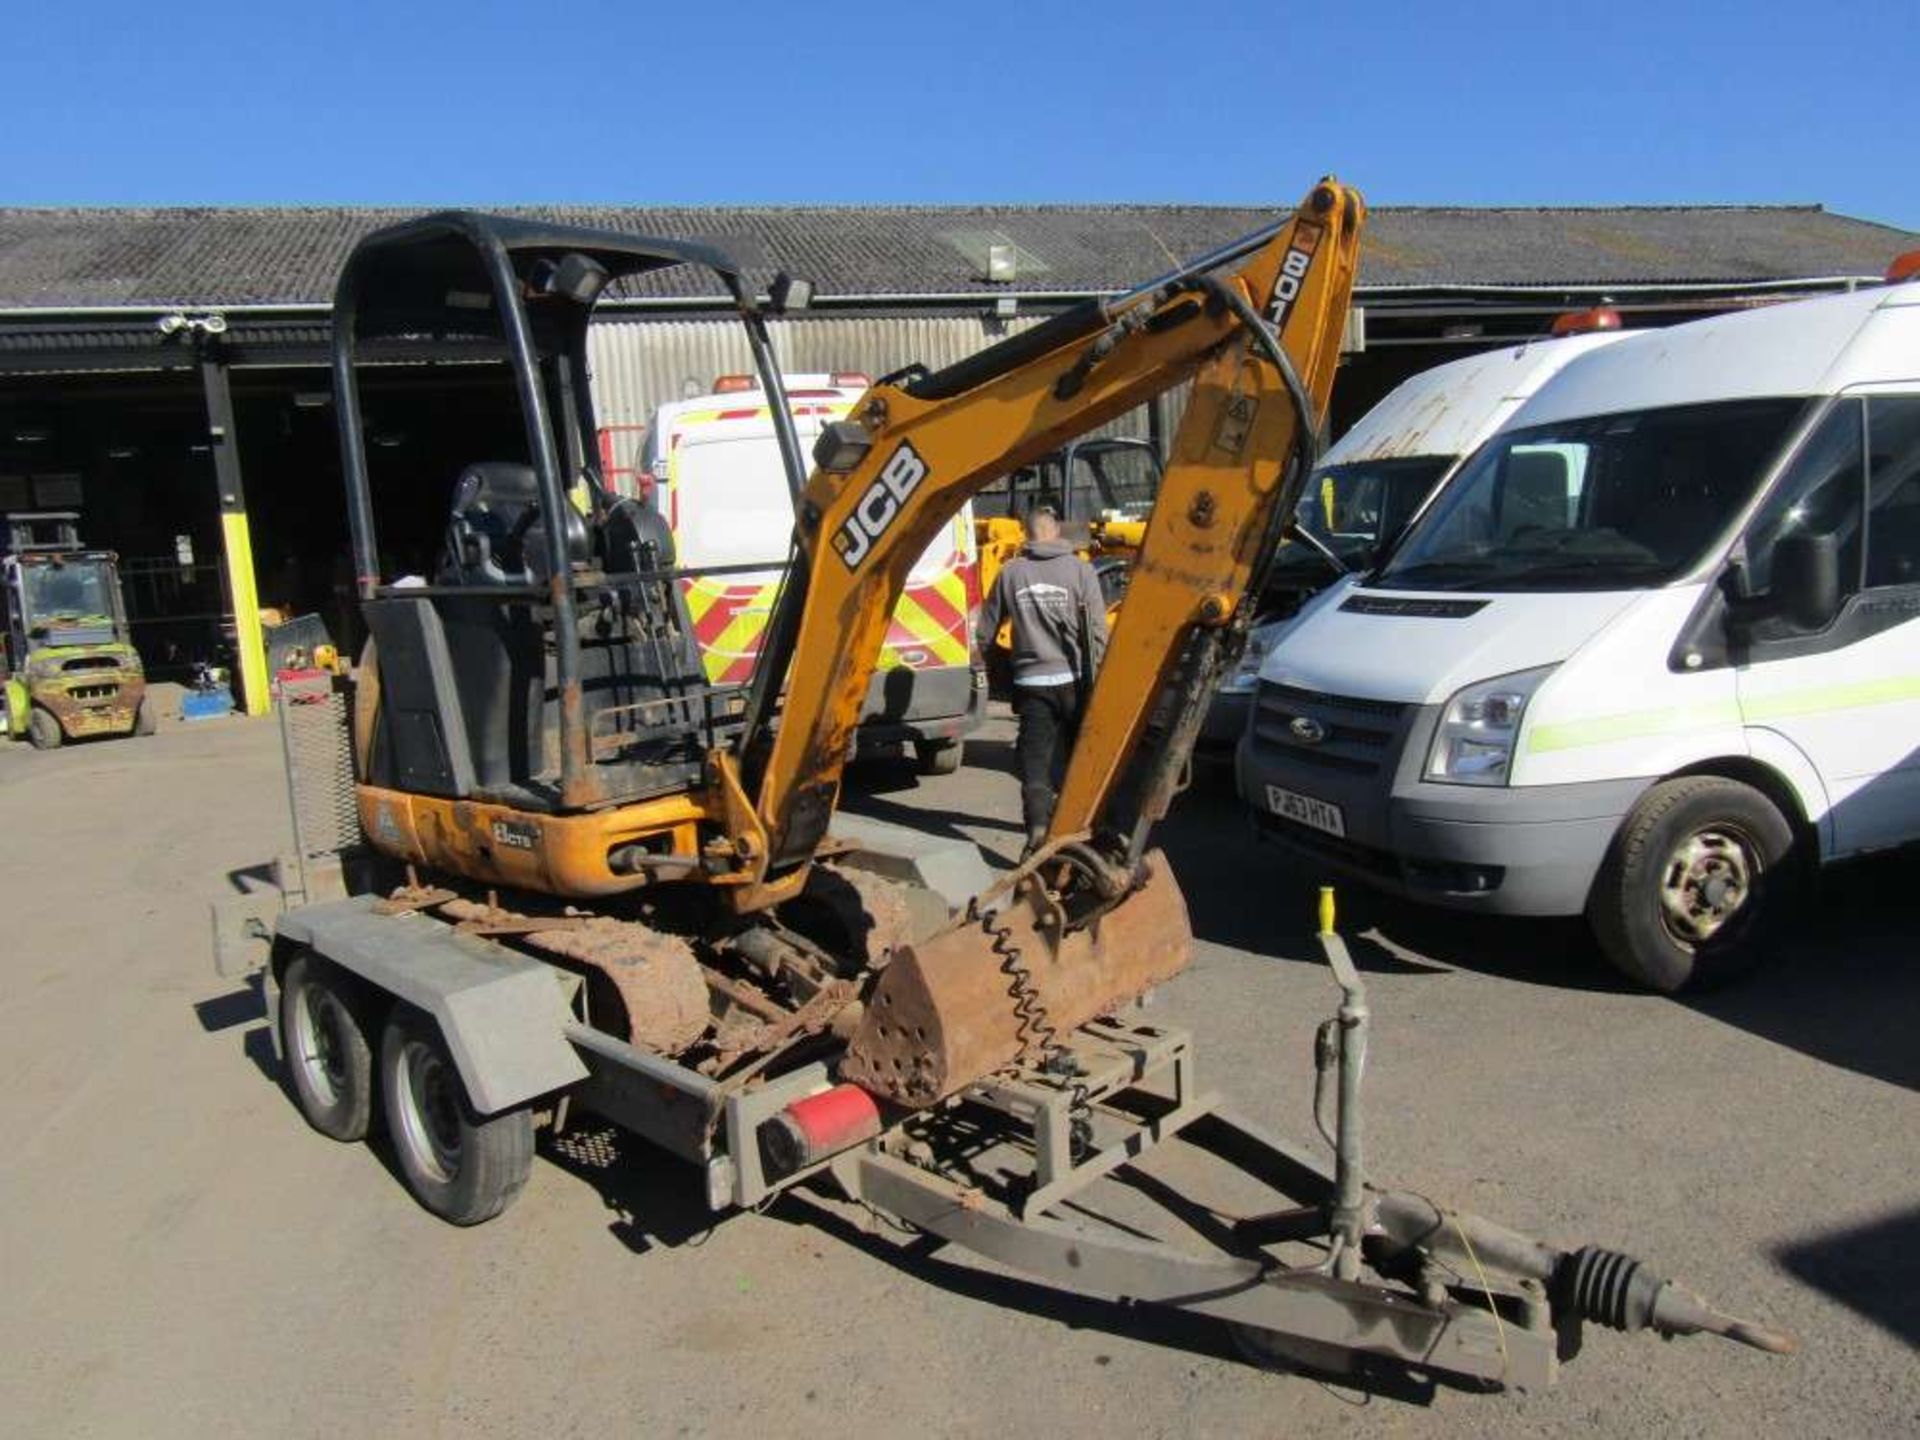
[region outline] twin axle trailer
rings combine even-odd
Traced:
[[[528,1178],[538,1128],[564,1129],[587,1111],[700,1168],[715,1212],[752,1208],[795,1186],[827,1187],[894,1220],[1079,1295],[1165,1306],[1223,1320],[1249,1359],[1360,1372],[1379,1361],[1525,1391],[1551,1382],[1589,1321],[1620,1330],[1716,1334],[1784,1354],[1793,1337],[1723,1315],[1626,1254],[1589,1247],[1564,1251],[1414,1194],[1377,1190],[1366,1181],[1361,1098],[1369,1018],[1364,986],[1322,905],[1322,943],[1341,998],[1316,1035],[1313,1112],[1325,1146],[1284,1141],[1237,1117],[1208,1082],[1189,1034],[1132,1016],[1104,1016],[1055,1037],[1037,1053],[923,1109],[903,1109],[844,1077],[845,1040],[824,1019],[845,1004],[829,979],[810,1002],[740,1019],[745,986],[702,964],[698,1001],[736,1020],[697,1055],[672,1058],[593,1023],[608,991],[580,956],[655,966],[676,953],[634,915],[590,914],[400,869],[362,845],[354,802],[348,678],[317,674],[282,678],[280,711],[293,811],[294,852],[278,861],[279,888],[215,907],[221,973],[259,973],[288,1088],[315,1129],[354,1142],[384,1120],[403,1178],[424,1206],[454,1223],[475,1224],[504,1210]],[[823,855],[851,892],[891,914],[886,939],[904,947],[959,915],[994,927],[996,880],[972,845],[842,816]],[[635,1036],[686,1016],[628,1016]],[[1018,995],[1018,959],[1008,960],[1008,993]]]

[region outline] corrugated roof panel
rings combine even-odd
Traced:
[[[1156,206],[643,208],[572,206],[510,212],[731,247],[760,283],[779,267],[813,280],[822,296],[1020,293],[1025,290],[1086,292],[1123,288],[1268,222],[1276,212],[1251,207]],[[1920,235],[1807,207],[1385,208],[1374,210],[1363,253],[1362,287],[1414,287],[1730,283],[1881,274],[1894,255],[1920,246]],[[279,209],[0,209],[0,307],[324,303],[352,242],[372,228],[418,213],[410,209],[293,208]],[[998,232],[1049,267],[1005,285],[990,284],[944,236],[968,230]],[[642,278],[629,293],[691,297],[719,293],[709,278],[677,269]]]

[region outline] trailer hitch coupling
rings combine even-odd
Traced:
[[[1578,1350],[1580,1326],[1585,1320],[1628,1333],[1649,1329],[1666,1337],[1710,1333],[1774,1354],[1792,1354],[1799,1348],[1796,1336],[1722,1313],[1623,1252],[1591,1246],[1562,1252],[1476,1216],[1444,1213],[1419,1196],[1377,1193],[1365,1184],[1360,1096],[1369,1018],[1364,984],[1335,926],[1335,900],[1331,887],[1322,887],[1319,900],[1320,944],[1343,995],[1340,1009],[1316,1034],[1315,1121],[1334,1146],[1336,1167],[1328,1219],[1333,1244],[1329,1268],[1339,1279],[1357,1278],[1363,1232],[1391,1257],[1415,1250],[1476,1272],[1484,1267],[1546,1288],[1563,1360]],[[1337,1070],[1338,1080],[1333,1127],[1323,1113],[1327,1082]]]
[[[1643,1262],[1621,1252],[1589,1246],[1560,1255],[1550,1286],[1556,1308],[1613,1329],[1629,1332],[1649,1328],[1664,1336],[1712,1333],[1773,1354],[1791,1354],[1798,1350],[1797,1336],[1718,1312],[1698,1296],[1652,1272]]]

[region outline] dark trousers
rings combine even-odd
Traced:
[[[1021,787],[1023,819],[1030,843],[1037,842],[1051,819],[1069,754],[1080,725],[1080,687],[1072,682],[1052,685],[1014,687],[1013,707],[1019,724],[1016,751]]]

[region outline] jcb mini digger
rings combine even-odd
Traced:
[[[372,637],[351,695],[290,696],[286,721],[350,707],[353,797],[371,866],[303,847],[267,958],[276,1033],[303,1113],[326,1135],[358,1141],[381,1109],[406,1183],[428,1209],[464,1225],[498,1214],[527,1178],[536,1127],[586,1107],[703,1168],[714,1208],[745,1207],[810,1181],[1063,1288],[1215,1315],[1260,1356],[1299,1342],[1522,1387],[1547,1383],[1586,1321],[1673,1334],[1706,1331],[1783,1351],[1790,1339],[1726,1317],[1616,1251],[1558,1249],[1366,1181],[1358,1100],[1368,1023],[1363,988],[1327,918],[1325,942],[1344,1000],[1319,1035],[1313,1109],[1333,1143],[1327,1158],[1257,1131],[1198,1081],[1191,1038],[1129,1014],[1133,1000],[1186,965],[1192,942],[1180,888],[1148,833],[1167,807],[1215,681],[1232,660],[1316,449],[1355,273],[1364,208],[1356,193],[1328,179],[1279,222],[1125,294],[1079,306],[946,369],[889,375],[819,438],[809,479],[792,433],[761,303],[727,255],[702,245],[462,213],[434,215],[368,236],[345,263],[334,308],[334,378],[361,606]],[[1023,866],[994,880],[971,848],[896,829],[834,822],[841,772],[886,623],[915,556],[977,488],[1187,380],[1193,387],[1045,843]],[[781,434],[796,515],[792,553],[757,671],[745,690],[706,684],[679,596],[672,541],[658,515],[599,486],[584,340],[595,301],[612,286],[690,285],[701,270],[731,297]],[[476,456],[455,474],[370,475],[358,378],[365,362],[439,356],[459,347],[512,368],[525,453]],[[430,562],[402,579],[381,570],[384,515],[444,495]],[[1171,688],[1181,703],[1153,724],[1153,700]]]

